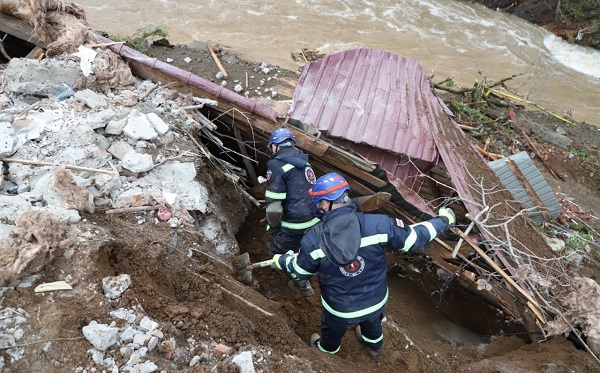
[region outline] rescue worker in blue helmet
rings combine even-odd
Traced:
[[[401,220],[381,214],[368,214],[357,212],[357,204],[349,198],[350,187],[345,179],[337,173],[329,173],[319,178],[309,193],[322,213],[320,222],[307,232],[301,242],[301,248],[298,255],[274,255],[274,265],[302,279],[307,279],[317,274],[322,296],[321,334],[312,334],[310,344],[324,352],[335,354],[340,350],[342,338],[349,327],[358,323],[354,333],[373,359],[378,356],[383,344],[382,322],[388,299],[386,247],[406,252],[420,248],[450,228],[455,223],[455,213],[446,207],[439,210],[438,217],[413,225],[407,225]]]
[[[308,194],[309,189],[315,184],[316,178],[314,171],[309,163],[309,156],[295,146],[296,140],[291,130],[287,128],[278,128],[271,134],[268,146],[273,154],[267,163],[267,184],[265,198],[267,203],[266,214],[268,225],[268,232],[273,236],[269,246],[270,255],[281,254],[291,251],[295,253],[299,251],[301,240],[305,232],[320,220],[315,217],[316,209],[316,204]],[[311,296],[314,292],[308,279],[300,279],[293,275],[288,284],[292,289],[306,296]]]

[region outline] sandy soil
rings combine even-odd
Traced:
[[[42,272],[38,282],[55,281],[70,273],[74,291],[34,294],[31,287],[6,291],[0,305],[28,315],[19,347],[25,357],[12,363],[5,349],[1,350],[7,372],[44,371],[48,373],[72,371],[79,367],[95,369],[87,351],[92,347],[81,335],[81,328],[93,320],[110,324],[109,311],[122,307],[136,310],[158,322],[166,340],[174,337],[177,348],[164,343],[148,354],[160,370],[187,372],[238,372],[239,368],[230,361],[239,351],[253,351],[255,370],[263,372],[390,372],[598,372],[599,366],[590,355],[562,336],[549,338],[539,343],[530,343],[528,335],[520,325],[452,281],[440,277],[430,263],[416,256],[389,255],[390,302],[384,325],[385,343],[380,357],[373,360],[362,350],[351,329],[346,333],[340,353],[332,357],[307,346],[310,335],[319,330],[321,309],[317,282],[312,280],[317,293],[308,299],[288,291],[286,275],[270,269],[254,270],[254,284],[246,287],[235,279],[230,257],[221,257],[199,242],[199,237],[190,229],[174,229],[165,224],[138,224],[139,213],[109,217],[98,211],[85,215],[87,222],[80,224],[79,243],[71,250],[58,256]],[[563,125],[545,115],[523,109],[517,111],[516,128],[489,128],[489,134],[509,143],[523,128],[541,148],[547,149],[548,162],[566,181],[552,180],[554,186],[575,199],[586,211],[600,216],[600,168],[597,148],[591,146],[600,144],[600,131],[590,125],[564,126],[568,136],[574,139],[576,146],[595,156],[595,161],[584,161],[581,156],[545,145],[537,135],[544,129]],[[211,165],[198,164],[198,178],[207,184],[217,204],[239,229],[237,239],[241,252],[249,252],[253,261],[268,259],[264,212],[246,203]],[[277,90],[277,106],[283,109],[292,94],[297,72],[277,70],[277,75],[260,86],[259,62],[239,61],[231,51],[220,54],[230,82],[247,80],[262,92]],[[153,47],[154,57],[174,59],[172,63],[203,77],[217,81],[218,69],[207,50],[193,50],[179,47]],[[124,273],[131,275],[133,285],[121,298],[109,302],[100,289],[101,278]],[[221,343],[233,348],[228,354],[218,355],[210,343]],[[108,354],[121,364],[127,359],[113,347]],[[204,353],[199,366],[189,367],[191,358]],[[249,97],[259,96],[252,90]],[[193,62],[183,62],[189,56]]]

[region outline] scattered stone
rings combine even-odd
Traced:
[[[117,343],[118,328],[110,327],[105,324],[99,324],[93,320],[89,325],[83,327],[82,331],[87,340],[98,350],[105,351],[112,346]]]
[[[123,129],[123,133],[128,136],[132,139],[136,141],[140,139],[147,140],[151,140],[157,137],[159,135],[155,130],[153,125],[149,121],[147,116],[135,110],[133,110],[127,118],[127,124]]]
[[[124,342],[131,342],[133,341],[135,336],[140,333],[140,332],[136,330],[129,326],[120,334],[119,338]]]
[[[73,61],[64,61],[49,59],[40,60],[29,58],[12,58],[9,62],[4,72],[5,88],[7,92],[31,95],[51,95],[55,96],[64,90],[64,84],[71,86],[75,86],[79,78],[79,67],[77,63]]]
[[[149,113],[145,115],[154,128],[159,135],[164,135],[168,130],[169,132],[169,126],[155,113]]]
[[[189,364],[190,367],[198,365],[201,360],[200,356],[196,355],[195,355],[191,360]]]
[[[228,354],[231,350],[231,347],[219,343],[219,344],[214,343],[213,348],[214,346],[214,353],[218,355],[224,355]]]
[[[240,373],[255,373],[255,369],[253,363],[252,352],[248,351],[245,351],[233,357],[232,362],[237,365],[240,369]]]
[[[85,89],[75,93],[74,97],[78,100],[82,102],[91,109],[95,109],[99,108],[103,109],[108,106],[106,99],[104,96],[90,89]]]
[[[139,330],[145,332],[151,332],[157,328],[158,327],[158,323],[157,323],[146,316],[140,321],[139,328]]]
[[[573,141],[569,138],[565,136],[552,131],[544,131],[542,136],[544,140],[563,148],[566,149],[571,145]]]
[[[17,138],[11,125],[11,123],[7,122],[0,122],[0,158],[6,157],[12,155],[12,154],[17,143]]]
[[[103,278],[102,283],[102,287],[105,294],[108,298],[113,300],[119,298],[128,288],[131,284],[131,280],[130,276],[126,274],[124,274],[117,276],[112,276]]]
[[[131,151],[134,151],[134,148],[126,142],[120,140],[112,143],[110,147],[108,148],[108,152],[114,156],[116,158],[120,160],[123,160],[127,154]]]
[[[127,153],[122,160],[123,167],[132,172],[136,173],[145,172],[149,171],[154,168],[154,164],[151,155],[138,153],[132,150]]]

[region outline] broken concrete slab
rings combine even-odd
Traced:
[[[106,109],[101,111],[94,113],[87,117],[80,120],[80,125],[87,125],[94,129],[102,128],[106,127],[109,122],[115,117],[117,113],[112,109]]]
[[[127,118],[128,121],[126,126],[123,129],[123,133],[129,137],[134,140],[151,140],[157,137],[158,135],[153,125],[149,120],[147,116],[135,110],[133,110]]]
[[[108,104],[105,96],[102,95],[90,89],[85,89],[75,93],[74,97],[78,100],[82,102],[91,109],[95,109],[100,108],[102,109],[107,108]]]
[[[116,159],[122,160],[126,157],[124,156],[131,151],[135,151],[133,147],[127,143],[121,140],[120,140],[113,142],[108,149],[108,152],[113,155]]]
[[[11,123],[7,122],[0,122],[0,158],[9,156],[13,153],[15,146],[17,143],[17,138],[11,125]]]
[[[8,239],[10,232],[16,227],[13,225],[5,224],[1,224],[0,222],[0,240],[4,240]]]
[[[147,175],[135,181],[130,185],[141,187],[144,193],[158,196],[162,196],[164,192],[168,192],[177,194],[177,201],[174,203],[182,203],[187,210],[197,210],[203,213],[206,213],[208,206],[209,193],[205,186],[195,180],[196,172],[194,164],[190,162],[183,163],[177,162],[170,162],[158,166]]]
[[[26,211],[31,210],[32,205],[20,196],[14,196],[4,195],[0,194],[0,220],[7,222],[14,223],[17,217]]]
[[[5,80],[7,83],[5,87],[8,92],[20,94],[37,95],[56,95],[64,90],[65,84],[69,86],[75,86],[80,75],[78,65],[73,61],[58,61],[50,59],[46,59],[39,61],[35,59],[23,58],[14,58],[10,60],[4,73]]]
[[[169,130],[169,126],[155,113],[151,113],[146,114],[147,118],[159,135],[163,135]]]
[[[127,125],[128,121],[124,118],[125,119],[115,120],[110,120],[108,124],[106,125],[105,129],[105,133],[115,135],[121,135],[123,132],[124,127]]]
[[[567,137],[556,132],[550,131],[545,131],[543,134],[543,139],[562,148],[566,149],[572,144],[573,140]]]
[[[154,163],[151,155],[139,153],[133,150],[131,150],[125,154],[122,160],[122,166],[128,170],[135,173],[145,172],[149,171],[154,167]]]

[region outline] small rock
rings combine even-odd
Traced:
[[[221,344],[216,344],[218,345],[214,346],[214,353],[218,355],[224,355],[228,354],[231,350],[231,347]]]

